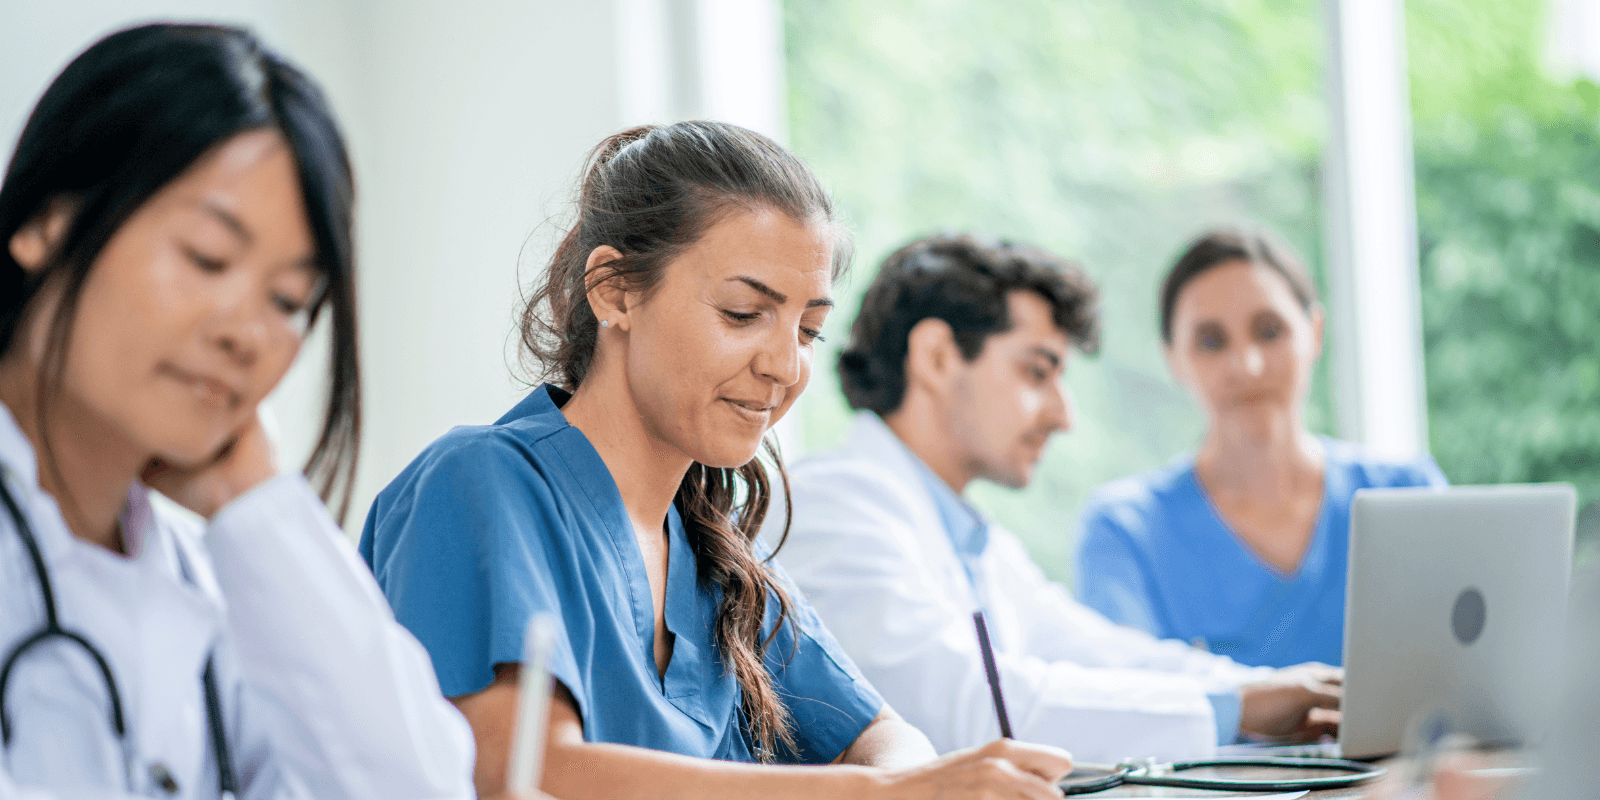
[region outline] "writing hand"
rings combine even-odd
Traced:
[[[885,796],[920,798],[1028,798],[1039,800],[1063,797],[1056,784],[1072,770],[1071,755],[1056,748],[1001,739],[982,747],[954,752],[931,762],[913,768],[888,772],[885,780]]]

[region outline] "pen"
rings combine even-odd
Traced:
[[[1002,737],[1008,739],[1014,738],[1012,732],[1000,685],[997,667],[983,611],[974,611],[973,618],[988,680]]]

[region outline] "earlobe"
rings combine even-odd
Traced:
[[[9,243],[9,251],[12,258],[24,271],[31,272],[37,268],[43,257],[45,251],[43,245],[42,238],[31,230],[32,226],[25,226],[14,234]]]
[[[628,330],[628,312],[626,292],[619,287],[616,281],[608,279],[607,270],[601,269],[605,264],[622,258],[621,252],[608,245],[601,245],[590,252],[585,267],[587,286],[587,299],[596,318],[602,322],[602,327],[622,331]]]
[[[1189,384],[1188,376],[1184,373],[1178,360],[1172,345],[1169,344],[1163,347],[1163,355],[1168,369],[1174,380],[1181,387],[1187,388]]]
[[[27,272],[35,272],[43,268],[64,234],[71,217],[71,206],[63,200],[56,200],[44,211],[30,220],[15,232],[8,243],[8,248],[13,260]]]
[[[1319,359],[1323,352],[1325,325],[1325,317],[1321,305],[1314,305],[1310,314],[1313,342],[1313,360]]]
[[[45,227],[42,218],[29,223],[16,231],[9,243],[9,251],[14,261],[26,272],[34,272],[43,267],[51,248],[45,233]]]

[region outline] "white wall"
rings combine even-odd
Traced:
[[[0,143],[7,160],[27,115],[46,85],[72,57],[106,32],[157,18],[245,23],[322,82],[345,128],[356,166],[365,423],[361,467],[349,527],[357,531],[372,497],[428,443],[453,425],[492,422],[526,390],[512,375],[518,359],[513,325],[523,287],[536,277],[548,253],[586,151],[608,134],[631,124],[710,114],[780,134],[781,39],[776,0],[480,0],[453,2],[242,0],[225,4],[195,0],[9,0],[0,7]],[[319,424],[326,341],[316,336],[270,401],[290,463],[303,461]],[[729,71],[729,52],[758,57],[753,68]]]
[[[227,3],[193,0],[8,0],[0,6],[0,142],[7,161],[37,96],[76,53],[113,30],[151,19],[230,22],[247,26],[319,80],[344,125],[357,172],[357,230],[365,420],[360,473],[347,529],[358,531],[373,496],[428,443],[453,426],[493,421],[523,394],[514,326],[523,288],[538,275],[560,229],[586,150],[625,126],[710,115],[781,135],[781,30],[776,0],[503,0],[380,2],[373,0],[237,0]],[[270,401],[287,462],[303,462],[318,431],[327,343],[318,331]]]
[[[362,62],[355,78],[360,97],[353,106],[352,137],[361,184],[359,232],[362,249],[362,335],[367,418],[355,517],[363,514],[370,498],[431,440],[455,425],[488,423],[505,411],[525,391],[510,369],[517,363],[513,323],[524,284],[537,276],[554,226],[540,223],[563,210],[580,161],[590,146],[625,124],[618,104],[614,27],[608,3],[507,3],[362,5],[358,30],[347,44]]]

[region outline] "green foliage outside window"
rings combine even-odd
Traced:
[[[1410,50],[1430,438],[1435,459],[1454,483],[1569,481],[1577,486],[1581,503],[1600,500],[1600,90],[1590,81],[1556,82],[1540,68],[1545,21],[1539,11],[1519,4],[1430,0],[1409,5]],[[1593,508],[1580,525],[1580,558],[1594,557]]]
[[[1167,375],[1156,328],[1155,289],[1165,267],[1192,234],[1209,225],[1249,218],[1276,227],[1322,275],[1320,169],[1325,133],[1323,4],[1309,0],[1014,0],[999,5],[962,0],[786,0],[791,143],[828,181],[858,237],[857,271],[840,295],[804,406],[801,439],[807,450],[833,445],[849,425],[832,367],[860,295],[883,256],[914,236],[941,230],[965,230],[1034,242],[1081,260],[1103,288],[1106,336],[1100,358],[1072,362],[1067,379],[1077,401],[1077,428],[1054,441],[1034,485],[1020,493],[980,484],[972,496],[990,515],[1021,535],[1047,573],[1067,577],[1081,502],[1093,486],[1155,467],[1195,444],[1204,426],[1198,410]],[[1590,84],[1558,85],[1537,70],[1542,17],[1526,8],[1482,0],[1413,2],[1409,13],[1431,430],[1436,459],[1452,481],[1571,480],[1586,497],[1600,497],[1600,380],[1595,361],[1600,323],[1600,157],[1593,146],[1600,96]],[[1312,429],[1330,433],[1333,421],[1325,358],[1307,414]]]

